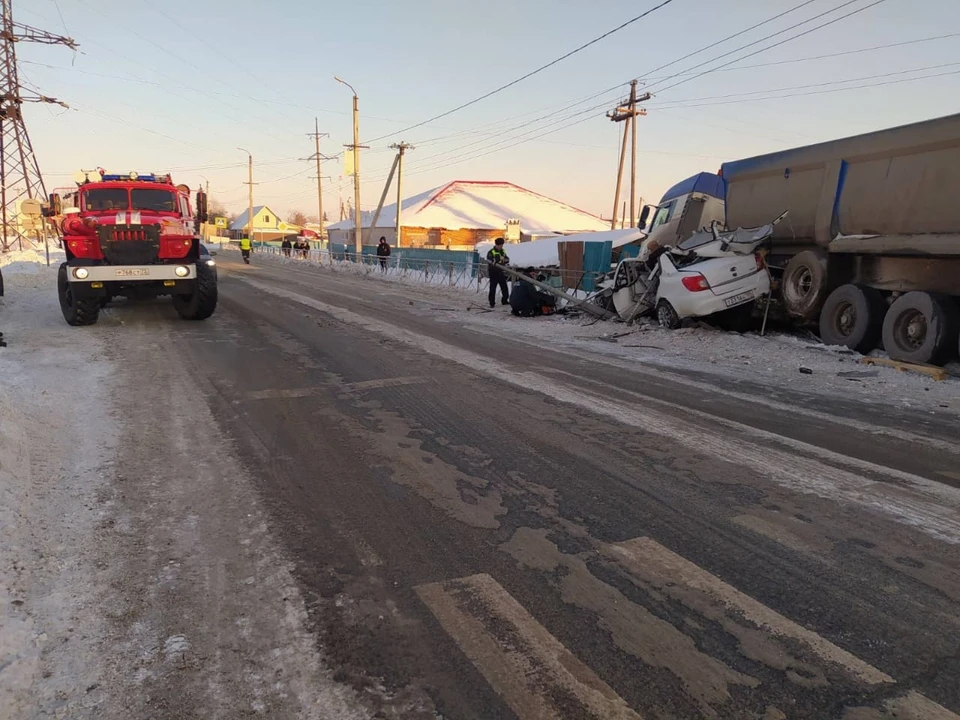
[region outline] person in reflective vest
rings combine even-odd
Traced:
[[[250,260],[251,248],[251,242],[249,238],[245,237],[240,239],[240,247],[242,256],[245,263],[249,264]]]
[[[505,266],[509,265],[510,260],[504,249],[504,238],[495,238],[495,246],[487,254],[486,258],[488,263],[490,283],[488,297],[490,307],[494,309],[497,288],[500,287],[501,305],[507,305],[509,293],[505,274],[502,269]]]

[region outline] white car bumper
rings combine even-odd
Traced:
[[[671,288],[670,297],[664,296],[670,301],[680,318],[695,317],[705,317],[726,310],[753,302],[770,293],[770,280],[768,272],[759,272],[742,281],[722,286],[722,294],[718,294],[711,290],[696,292],[687,291],[679,282]]]
[[[197,275],[196,264],[186,263],[181,265],[167,264],[160,265],[88,266],[74,266],[68,267],[67,278],[69,282],[128,282],[168,280],[186,280],[195,279]]]

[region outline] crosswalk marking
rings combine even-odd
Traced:
[[[893,683],[893,678],[811,631],[771,609],[649,538],[642,537],[609,546],[611,554],[620,561],[631,574],[656,586],[660,591],[672,596],[681,596],[702,612],[718,602],[730,610],[740,613],[742,617],[774,635],[800,642],[822,659],[845,668],[860,680],[872,684]],[[699,597],[692,597],[683,591],[699,592]]]
[[[571,653],[517,602],[506,590],[487,574],[478,574],[450,581],[416,587],[417,594],[460,648],[517,715],[524,720],[560,720],[573,717],[600,720],[642,720],[640,716],[591,670]]]

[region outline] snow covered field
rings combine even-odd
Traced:
[[[595,357],[627,367],[639,364],[650,367],[699,371],[729,379],[731,388],[743,380],[769,385],[771,389],[790,388],[832,397],[925,410],[934,413],[960,413],[960,365],[948,366],[954,377],[938,382],[922,374],[860,364],[861,356],[846,349],[824,346],[815,337],[781,332],[740,334],[720,331],[706,326],[667,331],[647,321],[629,325],[616,321],[597,321],[591,317],[556,316],[532,319],[514,318],[505,307],[491,312],[486,307],[486,280],[478,288],[476,280],[451,287],[436,275],[427,281],[417,272],[380,274],[370,267],[341,262],[332,269],[324,262],[292,260],[260,253],[255,255],[255,262],[285,263],[322,273],[353,273],[372,283],[393,285],[409,296],[443,306],[447,311],[435,315],[440,322],[467,323],[474,331],[492,333],[515,340]]]

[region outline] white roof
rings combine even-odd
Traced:
[[[402,207],[402,221],[405,226],[450,229],[505,229],[508,219],[519,219],[522,232],[540,234],[584,232],[603,230],[609,225],[592,214],[507,182],[456,181],[403,200]],[[376,227],[389,228],[395,227],[396,203],[383,208]],[[352,218],[328,226],[332,230],[355,228]],[[367,228],[372,221],[373,212],[363,212],[361,223]]]
[[[505,250],[510,259],[511,265],[515,267],[547,267],[560,265],[558,243],[572,241],[595,242],[612,241],[612,248],[618,248],[644,238],[646,234],[636,228],[612,230],[546,238],[529,242],[505,245]],[[482,258],[495,243],[490,242],[477,243],[476,249]]]

